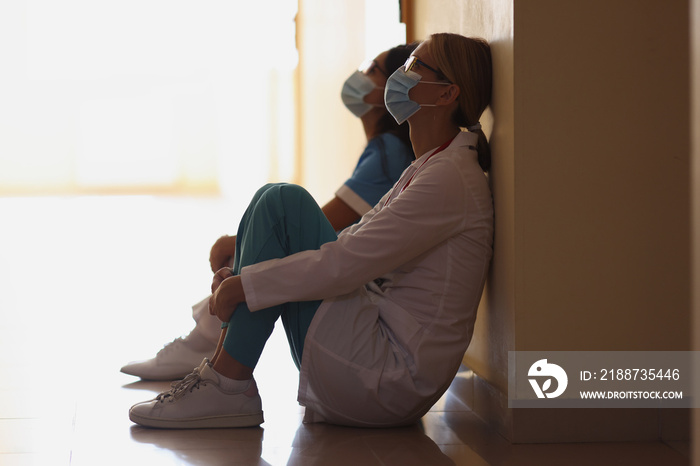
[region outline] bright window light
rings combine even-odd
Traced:
[[[19,0],[0,4],[0,55],[4,66],[0,113],[0,190],[17,188],[164,187],[215,187],[222,184],[266,181],[272,166],[293,153],[270,153],[269,117],[280,103],[284,116],[292,118],[293,87],[279,87],[280,78],[290,80],[296,63],[295,28],[296,0],[238,1],[131,0],[113,1],[75,0]],[[279,147],[294,147],[286,128],[294,126],[294,119],[278,124],[285,127]],[[245,165],[247,178],[221,171]]]
[[[373,60],[377,55],[386,50],[400,44],[405,43],[406,33],[404,24],[399,21],[400,14],[399,7],[399,2],[396,0],[367,0],[365,3],[365,60]]]

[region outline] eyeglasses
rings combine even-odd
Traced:
[[[377,62],[376,60],[372,60],[364,63],[360,66],[359,71],[360,71],[366,74],[371,74],[371,72],[375,69],[379,70],[384,76],[388,78],[389,75],[386,72]]]
[[[437,75],[439,79],[445,80],[451,84],[451,81],[445,77],[443,73],[436,69],[428,65],[424,62],[414,56],[410,56],[407,60],[403,66],[405,72],[411,71],[416,65],[422,66],[432,71]]]

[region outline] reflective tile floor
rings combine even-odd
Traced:
[[[206,295],[209,285],[208,254],[210,245],[220,234],[231,233],[242,208],[222,200],[139,197],[0,199],[0,316],[0,466],[31,465],[297,465],[573,465],[629,465],[670,466],[690,464],[688,444],[619,443],[512,445],[488,428],[464,405],[459,387],[469,371],[464,367],[450,390],[419,424],[408,428],[372,430],[301,424],[302,410],[295,401],[298,378],[281,331],[274,332],[256,373],[267,419],[261,428],[189,431],[147,430],[129,422],[127,408],[167,388],[169,383],[143,382],[119,372],[119,367],[130,360],[151,356],[164,344],[191,329],[190,306]]]

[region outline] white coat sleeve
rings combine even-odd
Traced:
[[[344,295],[410,261],[464,229],[468,190],[457,166],[451,158],[436,157],[417,172],[410,185],[402,192],[395,191],[388,205],[384,206],[385,198],[373,209],[361,223],[343,232],[336,241],[324,244],[319,250],[304,251],[281,259],[275,259],[244,267],[240,272],[249,310],[255,311],[285,302],[315,300]]]
[[[381,208],[389,197],[391,190],[380,199],[376,205],[362,216],[359,221],[349,226],[345,229],[341,231],[341,234],[351,233],[355,231],[360,228],[365,223],[369,221]]]

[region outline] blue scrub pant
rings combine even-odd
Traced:
[[[282,183],[265,185],[256,193],[243,216],[238,229],[233,272],[238,275],[243,267],[270,259],[281,258],[301,251],[319,249],[322,244],[335,240],[337,235],[318,205],[307,191],[296,185]],[[310,324],[321,301],[289,302],[252,313],[244,302],[238,305],[229,322],[223,324],[222,328],[228,327],[223,345],[225,352],[244,365],[251,368],[256,366],[265,344],[272,332],[276,321],[281,316],[295,365],[300,368],[305,337]]]

